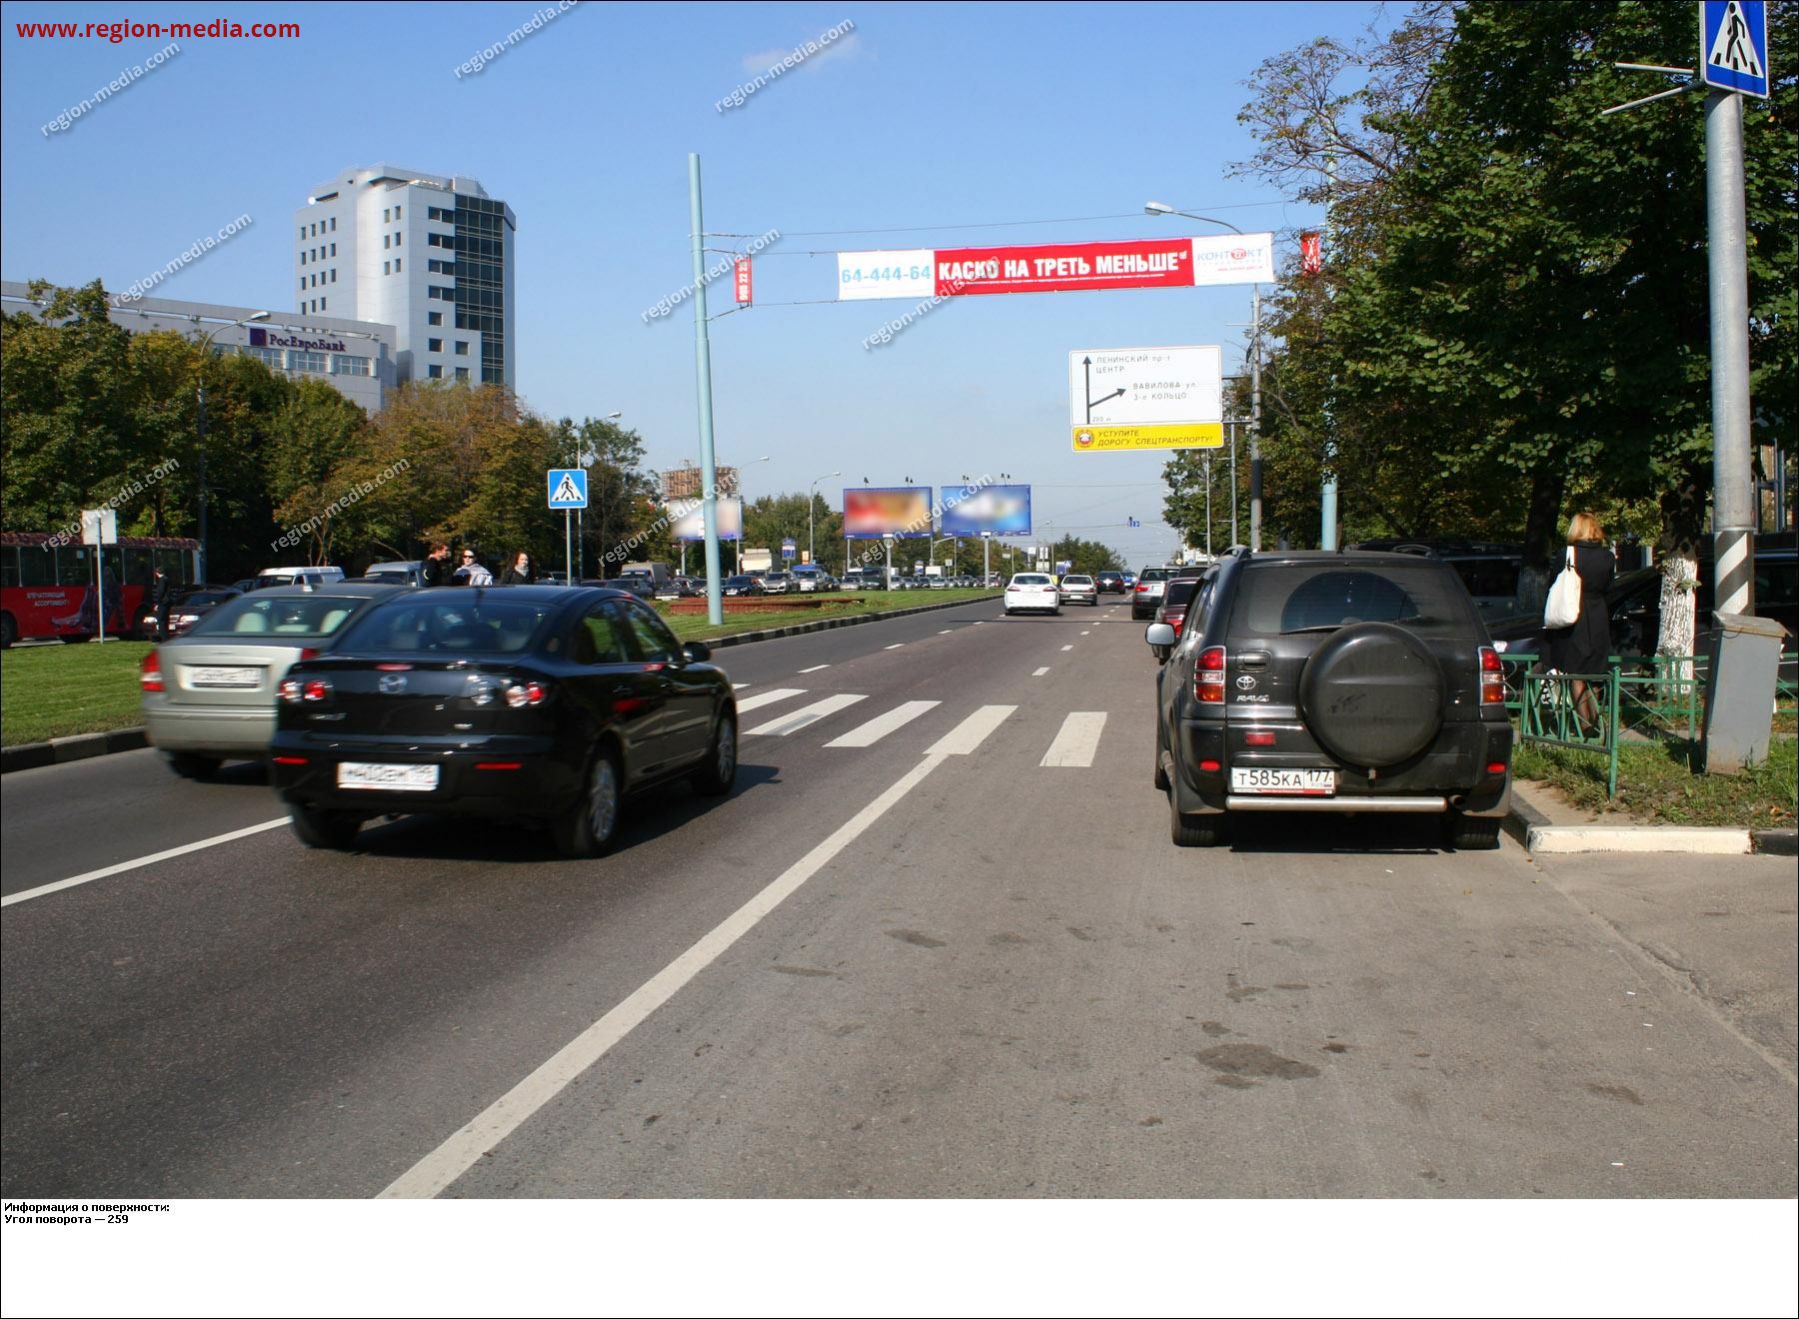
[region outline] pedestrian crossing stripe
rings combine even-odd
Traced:
[[[1109,716],[1107,712],[1079,711],[1067,714],[1038,766],[1045,768],[1092,768]],[[925,756],[972,755],[1019,707],[1015,705],[981,705],[925,750]],[[868,699],[865,693],[836,693],[787,711],[742,732],[744,737],[789,737]],[[870,747],[943,705],[937,700],[907,701],[863,722],[823,745],[828,749],[857,749]],[[752,710],[807,695],[806,689],[774,688],[743,699],[737,706],[740,716]]]
[[[745,736],[788,736],[830,715],[866,699],[862,694],[840,694],[828,697],[747,731]]]

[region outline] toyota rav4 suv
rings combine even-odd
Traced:
[[[1175,647],[1159,676],[1155,785],[1169,794],[1172,840],[1179,846],[1211,846],[1225,841],[1231,815],[1243,812],[1426,813],[1443,816],[1445,846],[1458,849],[1494,848],[1509,804],[1512,739],[1500,662],[1464,584],[1446,562],[1398,554],[1240,551],[1224,559],[1205,590],[1195,593],[1179,636],[1168,622],[1148,627],[1149,645]]]

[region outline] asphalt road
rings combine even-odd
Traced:
[[[1442,854],[1430,821],[1261,817],[1227,851],[1180,851],[1168,844],[1166,802],[1150,785],[1154,663],[1122,606],[1006,620],[992,602],[718,652],[742,702],[743,766],[735,794],[711,803],[673,786],[635,802],[616,854],[593,862],[558,861],[542,835],[514,827],[407,820],[365,828],[355,854],[309,852],[279,826],[33,897],[43,886],[282,817],[258,771],[243,767],[206,786],[173,779],[148,751],[9,775],[0,784],[4,876],[0,1192],[23,1197],[101,1188],[115,1197],[1272,1196],[1416,1197],[1793,1196],[1794,1073],[1777,981],[1738,1012],[1670,963],[1665,927],[1598,915],[1599,888],[1629,877],[1533,863],[1520,851]],[[1768,858],[1769,917],[1791,937],[1791,862]]]

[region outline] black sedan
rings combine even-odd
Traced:
[[[442,589],[402,594],[369,609],[351,625],[331,655],[294,664],[281,686],[276,733],[270,747],[274,786],[288,805],[295,833],[308,846],[347,849],[365,819],[393,813],[531,817],[544,820],[564,856],[601,854],[615,838],[623,796],[655,783],[685,776],[703,796],[731,791],[737,767],[737,719],[731,685],[699,642],[681,646],[656,612],[629,594],[598,588],[531,587]]]
[[[169,607],[166,634],[160,624],[158,608],[148,601],[140,611],[139,634],[146,639],[163,640],[183,634],[215,607],[237,598],[243,592],[233,587],[201,585],[185,589]]]

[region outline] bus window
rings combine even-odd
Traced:
[[[19,585],[27,587],[39,587],[55,585],[54,562],[51,551],[41,546],[22,546],[9,550],[8,554],[16,554],[18,558]]]
[[[19,548],[15,546],[0,547],[0,587],[12,588],[20,586]]]
[[[81,545],[66,545],[53,550],[55,561],[55,584],[77,586],[92,584],[93,576],[92,561],[89,548]]]
[[[149,587],[152,582],[152,551],[148,548],[133,546],[126,546],[123,551],[124,563],[123,584]]]

